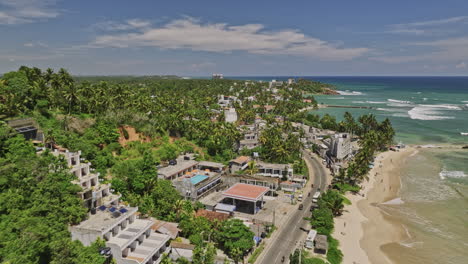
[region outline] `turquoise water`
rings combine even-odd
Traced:
[[[375,78],[363,78],[325,78],[320,80],[335,84],[343,95],[331,96],[316,96],[318,102],[329,105],[360,106],[372,107],[371,109],[326,108],[311,112],[322,115],[326,113],[336,116],[340,121],[345,111],[349,111],[355,116],[372,113],[379,119],[389,118],[396,129],[396,140],[407,144],[430,145],[440,145],[444,148],[421,148],[417,154],[409,158],[402,171],[401,179],[402,185],[400,193],[403,204],[383,207],[407,232],[407,238],[400,242],[386,245],[382,248],[394,263],[444,263],[457,264],[466,263],[468,256],[468,150],[458,149],[463,145],[468,145],[468,136],[462,136],[460,132],[468,132],[468,78]]]
[[[459,146],[468,145],[468,136],[463,136],[459,133],[468,133],[468,77],[304,77],[333,84],[343,95],[324,95],[316,96],[317,102],[329,105],[354,106],[367,106],[373,109],[325,108],[310,112],[322,115],[328,113],[341,120],[345,112],[349,111],[356,117],[363,114],[372,113],[379,119],[389,118],[396,130],[396,140],[408,144],[444,146],[442,148],[418,148],[419,152],[409,158],[401,171],[401,184],[400,197],[404,204],[383,206],[380,207],[390,215],[392,220],[406,230],[407,237],[401,242],[384,245],[382,248],[393,263],[428,264],[457,264],[468,263],[468,150],[462,150]],[[271,79],[284,80],[289,77],[240,77],[246,79],[270,81]]]
[[[196,175],[190,178],[191,183],[194,185],[198,184],[199,183],[208,178],[209,177],[205,175],[201,175],[199,174],[197,175]]]

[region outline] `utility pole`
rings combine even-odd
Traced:
[[[273,226],[275,226],[275,215],[276,209],[273,209]],[[272,226],[272,228],[273,228],[273,227]]]

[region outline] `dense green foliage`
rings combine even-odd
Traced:
[[[254,239],[253,241],[254,234],[241,220],[237,219],[231,219],[223,222],[218,233],[217,234],[216,239],[219,245],[230,257],[236,261],[241,261],[247,253],[254,245]]]
[[[323,260],[318,258],[313,258],[309,257],[309,255],[307,251],[303,250],[300,253],[299,250],[295,250],[293,254],[291,254],[289,258],[290,264],[300,264],[298,263],[305,264],[325,264],[327,263]],[[300,257],[300,261],[299,259]]]
[[[104,259],[98,254],[98,249],[103,243],[99,241],[89,247],[85,247],[78,241],[72,242],[67,228],[69,224],[75,224],[86,218],[86,211],[81,201],[76,195],[80,188],[70,182],[73,178],[64,162],[47,153],[36,155],[35,148],[21,136],[13,136],[5,125],[0,122],[0,262],[13,263],[103,263]]]

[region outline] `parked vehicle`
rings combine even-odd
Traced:
[[[315,203],[319,202],[318,201],[319,196],[320,198],[320,193],[318,190],[313,196],[312,202],[313,201]]]
[[[303,195],[301,194],[299,195],[298,196],[298,201],[302,201],[303,197]]]
[[[299,206],[299,210],[303,210],[303,204],[300,204]]]

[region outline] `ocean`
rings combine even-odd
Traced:
[[[460,133],[468,133],[468,77],[301,77],[333,84],[342,95],[323,95],[315,96],[318,102],[329,105],[358,106],[366,106],[372,109],[338,108],[325,108],[310,112],[321,115],[327,113],[336,116],[338,120],[342,119],[344,112],[348,111],[356,117],[363,114],[372,113],[380,120],[386,118],[390,119],[396,131],[396,141],[408,144],[424,145],[417,154],[410,157],[401,171],[401,184],[400,197],[403,203],[396,205],[386,205],[381,207],[390,217],[391,221],[402,225],[408,237],[399,243],[394,243],[383,246],[383,250],[393,263],[416,264],[424,263],[431,264],[457,264],[468,263],[468,150],[463,150],[458,147],[468,144],[468,136],[464,136]],[[285,80],[289,77],[236,77],[240,79],[261,80],[268,81],[272,79]],[[431,148],[431,146],[443,146],[443,148]]]

